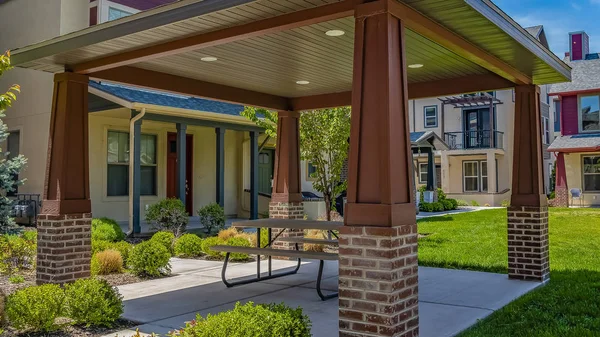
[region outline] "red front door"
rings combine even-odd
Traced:
[[[177,176],[177,133],[168,133],[167,150],[167,198],[177,198],[176,192],[177,192],[176,186]],[[186,210],[190,215],[194,215],[193,204],[193,181],[192,177],[193,163],[193,136],[188,134],[186,138]]]

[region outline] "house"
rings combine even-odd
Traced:
[[[572,69],[572,82],[553,84],[549,90],[560,117],[560,136],[554,140],[549,149],[556,155],[556,206],[569,206],[571,192],[582,192],[582,197],[575,201],[575,205],[594,206],[600,205],[600,58],[600,54],[589,52],[589,36],[584,32],[574,32],[569,34],[569,51],[565,55],[565,61]]]

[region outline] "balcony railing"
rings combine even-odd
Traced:
[[[449,132],[445,133],[445,141],[451,150],[460,149],[488,149],[492,148],[503,149],[503,141],[504,133],[499,131],[481,130],[475,130],[477,131],[453,132]]]

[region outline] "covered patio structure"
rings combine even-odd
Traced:
[[[509,278],[544,281],[549,277],[547,204],[543,189],[540,102],[538,85],[570,80],[570,68],[488,0],[342,0],[185,0],[12,51],[15,66],[56,73],[43,207],[39,220],[38,281],[63,283],[89,275],[91,213],[89,183],[87,109],[87,88],[90,79],[124,84],[266,108],[279,111],[278,134],[271,209],[271,217],[302,219],[299,146],[299,113],[319,108],[352,105],[352,113],[347,206],[339,243],[339,336],[419,336],[417,229],[414,205],[411,144],[409,138],[408,99],[514,88],[516,106],[512,197],[508,215]]]

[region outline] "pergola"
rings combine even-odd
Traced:
[[[277,217],[302,218],[298,122],[300,111],[351,104],[352,110],[348,192],[345,225],[340,234],[339,289],[340,336],[418,336],[417,239],[407,101],[411,99],[514,88],[516,105],[512,199],[508,214],[509,278],[546,281],[549,275],[548,252],[548,220],[546,198],[543,191],[540,101],[538,85],[570,80],[570,68],[488,0],[185,0],[12,51],[13,63],[20,67],[56,73],[43,207],[39,220],[38,280],[42,282],[63,282],[89,275],[91,212],[88,170],[87,86],[90,79],[112,82],[279,110],[277,150],[271,209]]]

